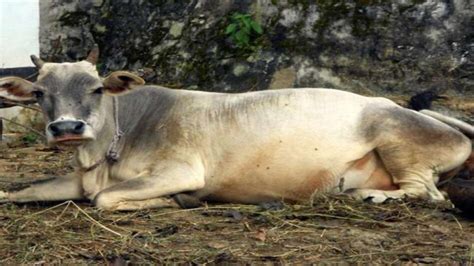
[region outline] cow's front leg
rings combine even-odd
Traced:
[[[106,210],[132,210],[148,208],[165,207],[176,207],[178,206],[173,199],[164,197],[183,192],[187,192],[202,189],[205,185],[205,181],[203,171],[192,167],[187,164],[176,164],[160,171],[153,175],[149,176],[139,177],[119,183],[102,191],[95,197],[94,202],[97,207]]]
[[[65,200],[84,199],[81,179],[77,176],[73,174],[65,177],[56,177],[46,180],[30,184],[28,187],[17,191],[0,191],[0,202],[21,202],[44,201],[56,201]]]

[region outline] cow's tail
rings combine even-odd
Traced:
[[[444,123],[457,128],[467,136],[472,139],[473,137],[474,139],[474,126],[460,120],[429,110],[425,109],[424,110],[420,110],[419,112],[431,117]]]

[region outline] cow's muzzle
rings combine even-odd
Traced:
[[[51,123],[47,126],[47,130],[54,139],[55,142],[60,143],[72,143],[70,144],[82,142],[88,138],[84,138],[84,133],[86,128],[86,124],[82,121],[72,120],[62,120],[64,121],[59,121]]]

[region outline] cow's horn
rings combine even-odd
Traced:
[[[36,67],[37,69],[41,69],[45,62],[39,58],[35,55],[32,55],[30,56],[31,60]]]
[[[97,64],[99,56],[99,48],[97,44],[94,44],[94,46],[87,56],[86,61],[87,61],[95,65]]]

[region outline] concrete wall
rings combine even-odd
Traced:
[[[203,0],[184,1],[162,0],[90,0],[78,1],[53,0],[41,2],[41,53],[44,58],[56,61],[83,59],[92,43],[97,42],[102,50],[100,68],[104,73],[112,70],[127,69],[138,71],[149,82],[175,87],[216,91],[243,91],[287,87],[328,87],[354,91],[372,95],[413,94],[422,90],[433,89],[448,94],[474,96],[474,48],[473,5],[471,0],[398,0],[392,1],[328,0],[227,0],[223,1]],[[232,15],[237,12],[249,15],[263,27],[263,34],[251,34],[249,47],[240,47],[224,30],[232,23]]]

